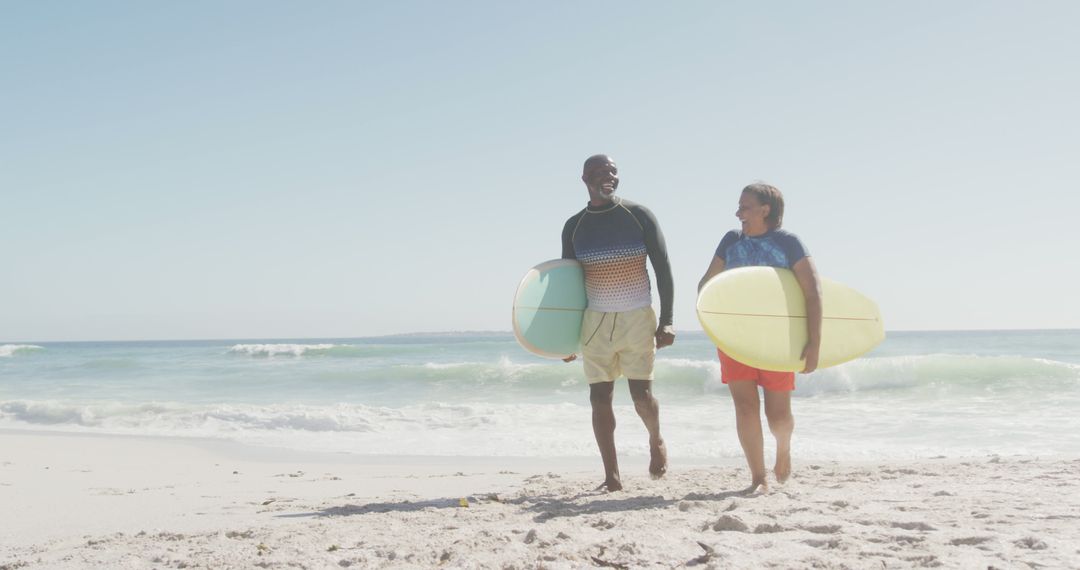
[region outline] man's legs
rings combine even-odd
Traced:
[[[667,465],[666,447],[660,434],[659,417],[659,407],[657,399],[651,394],[651,380],[636,380],[630,379],[628,383],[636,411],[641,418],[649,434],[649,440],[651,460],[649,467],[649,471],[653,478],[660,478],[666,473]]]
[[[590,401],[592,409],[592,422],[594,435],[600,451],[605,471],[605,480],[602,486],[609,491],[617,491],[622,489],[617,459],[614,437],[616,422],[613,410],[613,395],[614,381],[590,383]]]
[[[774,391],[766,389],[764,399],[765,411],[770,429],[777,441],[776,460],[774,472],[778,481],[783,482],[789,478],[791,471],[791,440],[794,427],[794,420],[791,410],[790,391]]]
[[[766,475],[764,460],[763,437],[760,416],[760,402],[758,392],[758,387],[755,381],[728,381],[728,386],[732,396],[736,413],[737,427],[737,432],[752,475],[752,482],[747,491],[754,491],[760,487],[767,488]]]

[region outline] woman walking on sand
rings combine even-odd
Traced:
[[[699,283],[699,290],[714,276],[727,269],[749,266],[770,266],[792,270],[805,297],[807,314],[808,342],[801,353],[806,363],[802,373],[811,373],[817,366],[821,334],[822,314],[819,279],[814,264],[805,247],[795,235],[781,229],[784,210],[783,196],[777,188],[763,183],[754,183],[743,189],[736,214],[741,223],[741,230],[731,230],[723,237],[705,274]],[[735,405],[738,435],[752,475],[752,481],[748,491],[767,490],[767,485],[758,386],[763,389],[766,415],[769,427],[776,440],[776,461],[773,471],[778,482],[785,482],[791,474],[791,440],[794,424],[789,395],[794,389],[794,373],[762,370],[742,364],[730,358],[718,349],[721,366],[721,380],[728,386]]]

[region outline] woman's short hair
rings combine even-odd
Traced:
[[[742,192],[753,194],[761,204],[770,206],[770,211],[765,220],[773,230],[782,226],[784,210],[784,201],[783,196],[779,189],[763,182],[755,182],[745,187]]]

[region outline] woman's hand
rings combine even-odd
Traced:
[[[801,359],[805,361],[805,366],[801,373],[808,374],[817,369],[819,356],[820,344],[812,341],[806,344],[801,355]]]
[[[802,352],[801,358],[805,360],[805,365],[803,373],[811,373],[817,368],[818,364],[823,314],[822,315],[821,284],[813,260],[809,257],[804,257],[793,265],[792,269],[803,293],[806,302],[807,332],[808,341]]]

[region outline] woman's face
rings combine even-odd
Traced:
[[[767,205],[763,205],[756,196],[747,192],[743,192],[740,197],[738,209],[736,215],[742,224],[742,228],[743,232],[752,235],[756,235],[767,232],[769,229],[766,219],[770,212],[771,208]]]

